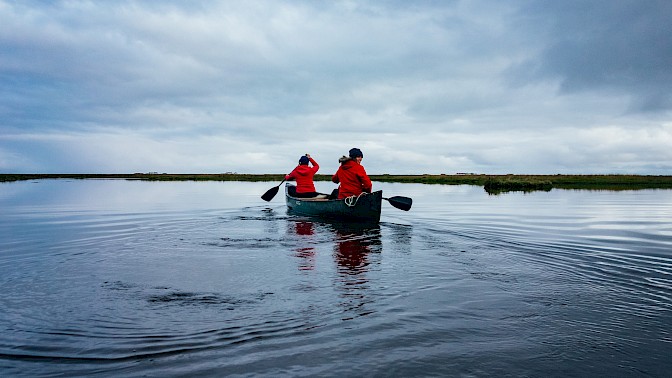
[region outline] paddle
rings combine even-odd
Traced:
[[[400,196],[393,196],[395,197],[388,198],[382,197],[386,200],[393,206],[404,211],[408,211],[411,209],[412,203],[412,198]]]
[[[262,199],[266,201],[271,201],[277,193],[279,189],[279,188],[285,181],[285,179],[283,179],[281,183],[277,186],[270,189],[261,196]]]

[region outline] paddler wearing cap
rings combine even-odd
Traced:
[[[332,177],[332,182],[339,184],[338,193],[338,198],[341,199],[353,196],[359,196],[362,192],[371,193],[372,187],[371,181],[361,163],[363,156],[362,151],[358,148],[353,148],[349,150],[349,156],[344,156],[339,159],[341,165],[337,171]]]
[[[300,198],[312,198],[320,195],[321,194],[316,192],[314,184],[313,177],[319,169],[319,164],[308,154],[300,157],[298,166],[289,174],[284,177],[286,181],[296,180],[296,194],[292,196]],[[308,166],[310,162],[312,166]]]

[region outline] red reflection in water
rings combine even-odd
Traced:
[[[379,225],[365,225],[345,223],[315,223],[310,221],[302,220],[288,223],[288,232],[297,236],[299,241],[294,256],[298,258],[298,270],[303,271],[311,271],[316,269],[316,248],[310,246],[317,244],[321,241],[333,241],[333,257],[336,264],[337,274],[334,287],[341,300],[340,305],[344,310],[344,320],[370,314],[374,311],[368,305],[374,300],[367,295],[369,288],[369,279],[367,275],[372,263],[372,257],[382,252],[382,245]]]
[[[303,247],[296,249],[295,256],[300,259],[299,270],[315,270],[315,248],[311,247]],[[312,236],[314,233],[313,226],[313,222],[301,221],[294,224],[294,230],[297,235],[306,236]]]
[[[335,251],[335,257],[339,267],[356,274],[362,272],[369,264],[367,257],[371,250],[365,241],[363,241],[361,235],[354,235],[350,233],[344,233],[336,231],[337,241]]]
[[[379,252],[381,247],[380,230],[378,226],[366,227],[348,224],[334,226],[336,237],[336,243],[334,247],[334,257],[337,264],[339,275],[337,290],[342,298],[341,306],[345,309],[344,315],[348,314],[342,319],[347,320],[355,317],[368,315],[374,312],[368,305],[374,300],[366,294],[369,292],[369,279],[367,275],[370,267],[372,254]]]
[[[313,227],[313,222],[302,221],[300,222],[296,222],[295,224],[295,228],[296,234],[301,235],[313,235],[314,232]]]

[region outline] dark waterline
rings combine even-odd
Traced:
[[[554,190],[550,192],[488,196],[480,187],[374,183],[387,194],[413,197],[414,208],[408,213],[386,206],[379,226],[354,227],[286,214],[281,194],[269,204],[258,199],[270,183],[214,182],[164,182],[45,180],[4,184],[0,188],[0,376],[316,376],[666,376],[672,367],[672,202],[672,191],[595,192]]]

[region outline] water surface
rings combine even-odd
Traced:
[[[405,213],[385,203],[380,225],[359,227],[287,214],[281,192],[268,204],[258,197],[277,183],[207,182],[151,182],[112,180],[43,180],[0,184],[0,376],[371,376],[668,376],[672,365],[672,190],[616,191],[556,191],[488,196],[481,187],[375,183],[387,196],[402,195],[414,198],[413,210]],[[318,191],[331,192],[328,183],[318,183]]]

